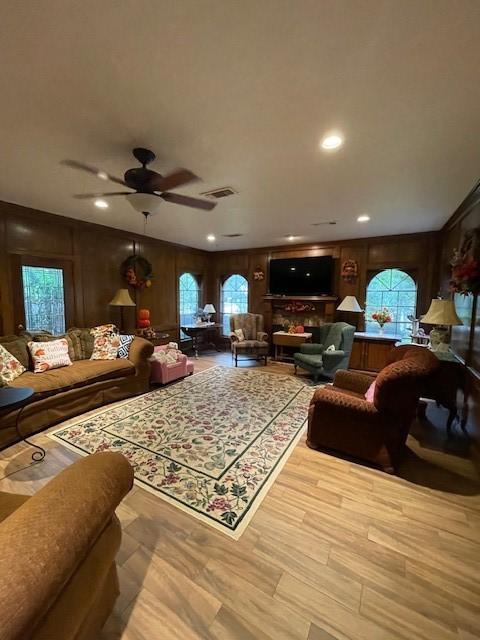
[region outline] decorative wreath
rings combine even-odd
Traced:
[[[147,288],[151,286],[153,277],[152,266],[147,259],[139,255],[132,255],[122,262],[121,269],[122,276],[126,281],[128,285],[138,289]]]

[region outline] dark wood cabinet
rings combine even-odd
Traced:
[[[350,360],[349,368],[357,370],[376,372],[380,371],[386,364],[388,355],[400,338],[396,336],[388,336],[377,334],[360,332],[356,332],[354,338]]]

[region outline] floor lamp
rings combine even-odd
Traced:
[[[136,305],[132,299],[129,293],[128,289],[118,289],[113,298],[109,303],[110,306],[120,307],[120,332],[123,332],[124,328],[124,307],[135,307]]]

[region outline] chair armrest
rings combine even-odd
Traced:
[[[346,354],[343,350],[329,351],[325,350],[323,353],[323,361],[326,367],[330,368],[341,362],[346,356]]]
[[[367,401],[367,400],[339,392],[332,387],[325,386],[319,389],[315,392],[311,400],[310,405],[315,407],[315,411],[319,411],[336,409],[338,411],[352,413],[363,419],[373,419],[378,417],[379,413],[374,404]]]
[[[267,342],[269,341],[269,337],[267,333],[259,331],[256,336],[257,341],[262,341]]]
[[[81,459],[62,472],[0,524],[0,591],[3,611],[9,614],[0,616],[0,638],[26,638],[31,636],[32,631],[58,599],[63,589],[89,554],[99,537],[112,520],[115,509],[131,488],[133,481],[133,470],[126,458],[121,454],[112,452],[101,452]]]
[[[229,335],[229,337],[232,343],[235,342],[239,342],[239,338],[238,337],[235,333],[231,332]]]
[[[346,370],[340,370],[335,373],[334,382],[333,381],[334,386],[347,390],[362,394],[364,394],[375,379],[375,375],[364,374]]]
[[[323,354],[325,349],[324,345],[317,343],[304,343],[300,345],[300,353],[308,354],[313,355],[318,355]]]

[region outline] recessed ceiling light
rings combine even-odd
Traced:
[[[296,267],[290,267],[291,272],[292,271],[295,271],[296,269]]]
[[[295,236],[291,235],[287,235],[289,236],[286,236],[287,240],[291,241],[295,240]]]
[[[207,235],[207,240],[210,242],[214,242],[216,239],[215,235],[212,234],[208,234],[210,235]]]
[[[97,171],[97,177],[100,179],[104,180],[108,180],[108,175],[107,173],[103,171],[99,171],[98,173]]]
[[[331,151],[337,149],[342,145],[344,141],[343,136],[338,133],[330,133],[323,137],[321,141],[320,145],[323,150]]]
[[[363,214],[357,217],[357,221],[361,223],[366,222],[367,222],[370,220],[370,216],[366,214]]]
[[[99,208],[104,209],[108,208],[109,206],[109,205],[105,200],[101,199],[97,199],[94,201],[94,205]]]
[[[310,273],[306,273],[306,275],[308,278],[311,274]]]

